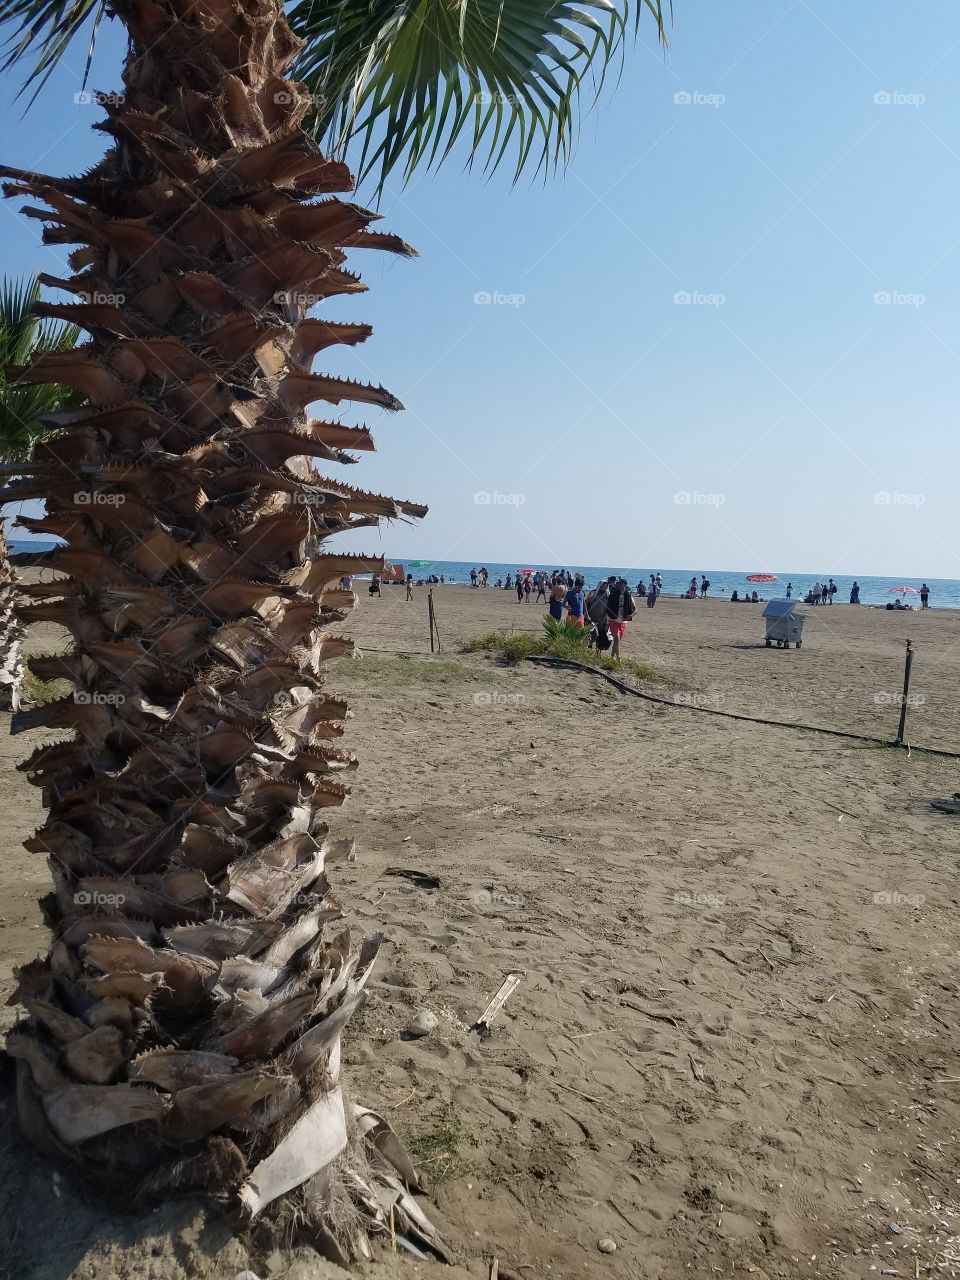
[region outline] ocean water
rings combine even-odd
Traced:
[[[709,597],[728,598],[735,588],[740,594],[755,587],[761,596],[767,599],[783,597],[787,583],[793,583],[793,597],[801,599],[816,580],[826,581],[830,575],[798,571],[764,570],[775,574],[779,581],[768,584],[747,584],[748,570],[720,570],[708,568],[665,569],[658,565],[636,566],[570,564],[562,566],[517,562],[511,564],[489,561],[484,564],[489,573],[491,589],[497,579],[515,574],[518,569],[569,569],[573,574],[582,573],[588,585],[592,586],[611,573],[624,576],[633,590],[641,578],[648,583],[650,573],[660,572],[663,579],[663,593],[675,596],[684,594],[693,576],[699,581],[704,572],[711,583]],[[898,598],[891,588],[903,585],[919,589],[923,580],[930,586],[930,607],[960,608],[960,580],[931,578],[904,578],[857,575],[861,604],[883,605]],[[439,560],[420,565],[396,556],[393,562],[401,563],[417,578],[425,578],[432,574],[442,575],[449,584],[468,584],[471,567],[481,568],[481,562]],[[834,604],[848,603],[854,576],[833,574],[838,589]],[[11,549],[39,551],[55,545],[38,539],[27,542],[11,541]],[[903,601],[919,607],[919,595],[903,595]]]
[[[756,590],[765,599],[783,597],[788,582],[793,584],[793,597],[801,599],[818,578],[824,583],[832,575],[774,569],[756,571],[775,573],[777,583],[755,584],[746,582],[749,570],[721,570],[704,567],[680,569],[665,569],[657,565],[627,567],[616,565],[541,565],[531,562],[486,562],[491,584],[521,569],[569,569],[573,574],[582,573],[589,587],[611,574],[623,575],[633,591],[640,579],[647,583],[651,572],[662,575],[664,594],[678,596],[685,593],[693,576],[699,580],[704,572],[710,582],[709,596],[728,599],[735,588],[741,595],[745,589]],[[905,578],[833,574],[838,590],[834,598],[835,604],[848,603],[854,579],[860,584],[860,604],[884,605],[899,598],[890,589],[897,586],[912,586],[918,591],[924,580],[930,588],[930,607],[960,608],[960,580],[930,578]],[[415,566],[397,556],[396,563],[402,563],[417,578],[424,578],[432,574],[443,575],[448,583],[469,583],[470,567],[481,568],[481,562],[437,561],[425,566]],[[903,595],[902,600],[919,608],[919,595]]]

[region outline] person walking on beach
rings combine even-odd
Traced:
[[[374,573],[372,576],[368,593],[370,597],[376,596],[381,597],[382,595],[381,584],[381,578],[379,574]]]
[[[544,573],[538,573],[535,577],[537,588],[536,604],[542,599],[546,603],[546,579]]]
[[[859,605],[860,601],[860,588],[858,582],[855,580],[852,585],[850,595],[850,604],[855,605]]]
[[[828,602],[831,606],[833,603],[833,598],[838,589],[832,577],[829,580],[827,590],[828,598]]]
[[[524,594],[524,602],[529,604],[532,594],[532,587],[530,575],[525,575],[523,584]]]
[[[701,579],[700,590],[700,599],[706,599],[708,591],[711,584],[704,574]]]
[[[524,602],[524,581],[522,575],[518,574],[516,578],[516,592],[519,604]]]
[[[647,607],[651,608],[655,607],[657,596],[659,592],[655,575],[651,573],[646,598]]]
[[[823,588],[821,582],[817,580],[812,589],[812,601],[815,605],[819,605],[821,598]]]
[[[793,587],[792,586],[792,582],[788,582],[785,593],[785,598],[789,600],[792,596]]]
[[[620,658],[620,643],[625,634],[627,624],[635,616],[636,608],[625,579],[621,576],[607,595],[608,628],[613,642],[610,656],[615,659]]]
[[[608,619],[608,598],[609,586],[606,580],[600,582],[595,591],[590,594],[586,608],[587,616],[596,629],[595,644],[598,651],[604,651],[610,647],[610,641]]]
[[[922,609],[929,609],[929,597],[930,589],[928,585],[924,582],[921,587],[920,592],[920,596]]]
[[[406,580],[406,601],[413,601],[413,584],[414,582],[412,573],[407,573]]]
[[[582,628],[585,624],[585,600],[583,591],[571,585],[564,598],[564,604],[567,609],[567,622]]]
[[[472,567],[469,574],[471,586],[476,588],[477,584],[477,571],[475,567]]]
[[[663,584],[663,580],[661,574],[657,572],[655,580],[658,594],[662,592]]]
[[[563,613],[563,606],[565,594],[565,587],[558,581],[553,584],[551,590],[551,594],[548,606],[549,612],[551,617],[558,622],[562,621]]]

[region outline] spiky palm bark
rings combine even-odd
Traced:
[[[6,522],[0,517],[0,708],[18,710],[20,703],[20,689],[23,671],[23,662],[21,652],[24,629],[16,613],[16,608],[20,587],[10,561],[4,526]]]
[[[305,318],[311,302],[364,287],[341,267],[348,247],[410,252],[402,242],[367,230],[372,214],[325,194],[352,190],[345,167],[325,160],[299,127],[309,102],[284,75],[298,47],[275,0],[114,0],[132,39],[122,94],[105,101],[112,148],[93,172],[67,181],[5,168],[7,194],[36,196],[48,243],[76,243],[70,280],[54,282],[81,300],[38,310],[83,325],[91,341],[70,354],[40,356],[18,374],[24,383],[64,382],[85,394],[87,406],[54,416],[65,433],[44,446],[28,479],[9,486],[2,498],[45,497],[48,514],[22,524],[67,540],[49,561],[68,577],[30,588],[21,619],[62,623],[75,637],[72,656],[31,660],[35,675],[73,680],[74,697],[17,715],[14,727],[72,730],[71,739],[38,749],[22,767],[49,799],[49,818],[27,847],[48,855],[55,887],[41,905],[54,937],[48,956],[19,970],[18,998],[26,1013],[6,1043],[18,1063],[19,1110],[26,1133],[46,1150],[143,1197],[168,1184],[233,1190],[251,1215],[295,1192],[298,1208],[340,1256],[365,1249],[356,1225],[333,1226],[331,1170],[345,1148],[348,1126],[339,1079],[339,1033],[359,1002],[380,939],[374,935],[353,955],[324,866],[349,852],[347,842],[330,838],[322,814],[347,794],[338,777],[356,761],[337,747],[347,704],[324,690],[324,662],[352,646],[329,631],[355,600],[337,585],[342,573],[382,567],[382,560],[316,552],[336,532],[426,510],[321,479],[310,459],[349,461],[344,449],[373,447],[366,429],[306,419],[306,405],[319,400],[400,407],[386,390],[309,372],[314,355],[333,344],[363,342],[369,328]],[[379,1187],[348,1169],[346,1184],[371,1223],[399,1196],[415,1220],[418,1211],[374,1152]],[[360,1126],[412,1178],[389,1135],[365,1112]]]

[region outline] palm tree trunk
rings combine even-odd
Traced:
[[[29,662],[38,678],[69,677],[74,696],[15,716],[14,731],[43,726],[72,736],[36,751],[21,767],[48,799],[47,821],[26,846],[48,856],[54,887],[41,904],[53,936],[49,953],[18,971],[23,1017],[6,1042],[17,1063],[20,1118],[29,1138],[60,1160],[142,1202],[171,1186],[232,1192],[250,1215],[287,1205],[339,1258],[367,1252],[365,1227],[383,1228],[395,1206],[421,1240],[437,1241],[407,1191],[416,1176],[378,1117],[345,1106],[340,1078],[340,1032],[361,1000],[380,935],[353,951],[325,874],[328,864],[351,855],[350,842],[330,836],[323,813],[346,798],[341,778],[357,761],[337,746],[348,707],[325,688],[325,662],[353,647],[330,631],[356,599],[338,586],[342,574],[382,568],[382,559],[319,552],[331,534],[426,510],[320,478],[311,460],[354,461],[345,450],[373,447],[367,430],[306,418],[308,403],[352,401],[399,409],[387,390],[310,372],[313,355],[334,343],[362,343],[370,328],[304,318],[312,302],[364,288],[341,264],[351,246],[411,252],[400,240],[367,230],[372,214],[328,195],[353,189],[347,169],[323,158],[299,126],[309,102],[285,74],[298,48],[276,0],[114,1],[132,41],[121,94],[103,99],[112,148],[92,173],[66,181],[4,168],[5,193],[39,198],[47,242],[77,244],[65,288],[79,301],[37,310],[81,324],[92,340],[71,353],[42,355],[16,374],[26,383],[64,382],[85,394],[87,405],[52,417],[62,429],[0,498],[46,498],[46,516],[20,523],[67,542],[50,560],[66,577],[29,588],[21,621],[54,620],[74,635],[72,655]],[[369,1139],[362,1169],[349,1138],[356,1128]]]
[[[10,562],[4,527],[5,521],[0,517],[0,708],[15,711],[19,709],[23,664],[21,649],[24,629],[15,612],[20,588],[15,572]]]

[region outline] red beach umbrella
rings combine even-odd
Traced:
[[[517,575],[533,575],[536,571],[531,568],[526,568],[517,570]]]
[[[775,575],[764,573],[755,573],[746,576],[746,581],[750,582],[767,583],[777,582],[780,579]]]
[[[901,586],[896,586],[889,589],[889,593],[904,594],[918,594],[918,589],[905,585],[899,585]]]

